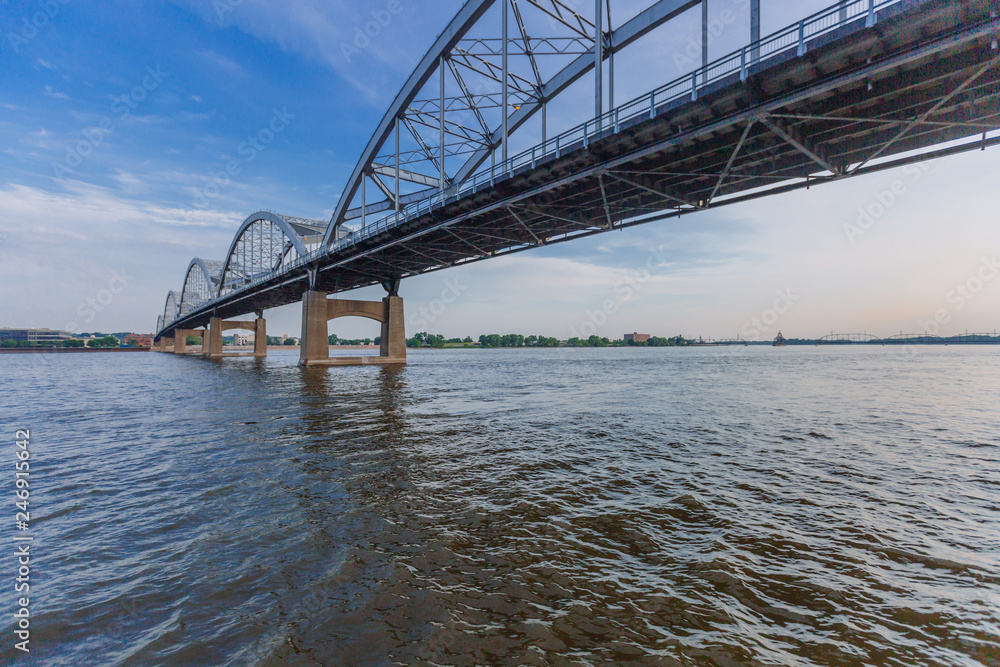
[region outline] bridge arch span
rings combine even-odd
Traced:
[[[465,182],[494,155],[505,161],[511,137],[541,111],[542,143],[546,138],[546,105],[587,74],[595,73],[594,107],[605,109],[604,63],[648,33],[701,4],[701,0],[649,0],[616,26],[611,23],[610,4],[601,3],[608,15],[590,10],[595,4],[564,0],[468,0],[431,46],[395,98],[363,152],[341,196],[323,242],[334,242],[343,223],[420,202]],[[384,194],[386,199],[369,204],[365,185]],[[613,73],[609,80],[608,106],[613,106]],[[508,2],[510,9],[505,21],[502,17]],[[528,145],[540,143],[535,136]]]
[[[268,211],[258,211],[247,218],[238,229],[220,271],[219,284],[216,295],[221,296],[259,278],[273,274],[285,264],[307,254],[311,245],[318,245],[326,229],[326,223],[281,215]]]
[[[877,335],[866,333],[847,333],[841,334],[831,333],[819,339],[820,343],[870,343],[878,340]]]
[[[182,315],[188,314],[199,306],[216,297],[218,293],[218,286],[221,282],[223,262],[216,260],[204,260],[200,258],[195,258],[191,262],[186,273],[179,308]]]
[[[179,306],[180,302],[179,298],[176,292],[172,290],[169,291],[165,301],[164,312],[162,317],[163,327],[168,326],[180,316],[180,310]]]

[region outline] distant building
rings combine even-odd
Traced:
[[[625,334],[624,339],[626,343],[643,343],[648,342],[651,338],[651,334],[645,334],[633,333],[631,334]]]
[[[0,341],[33,342],[55,342],[68,340],[74,337],[72,333],[65,331],[51,330],[46,328],[40,329],[24,329],[0,328]]]
[[[250,346],[254,345],[255,341],[255,334],[235,334],[233,337],[233,344],[236,346]]]
[[[127,346],[138,347],[151,347],[154,341],[152,335],[142,335],[133,333],[125,336],[123,343]]]

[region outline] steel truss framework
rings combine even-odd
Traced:
[[[225,260],[205,260],[196,258],[191,262],[185,275],[184,286],[180,292],[170,292],[157,331],[161,331],[177,320],[203,308],[213,300],[249,286],[280,271],[287,265],[317,247],[326,230],[326,223],[318,221],[286,216],[267,211],[260,211],[248,217],[238,228]]]
[[[176,320],[180,315],[180,309],[179,305],[180,301],[178,295],[174,290],[169,291],[165,301],[164,310],[161,319],[162,325],[160,330]]]
[[[1000,127],[1000,26],[996,4],[967,0],[843,0],[806,21],[747,46],[672,83],[515,156],[502,159],[506,139],[573,82],[652,29],[700,3],[662,0],[615,28],[603,30],[604,14],[580,17],[556,0],[476,0],[467,4],[427,54],[388,111],[359,162],[329,224],[312,222],[311,230],[323,235],[315,249],[300,247],[284,226],[257,213],[246,221],[229,251],[216,300],[181,318],[192,329],[213,313],[231,316],[297,301],[307,287],[339,292],[595,234],[809,187],[999,144],[992,132]],[[549,16],[564,34],[545,37],[565,48],[566,61],[554,76],[543,77],[526,10]],[[475,31],[493,5],[509,6],[508,41]],[[501,80],[501,108],[513,108],[511,114],[487,115],[498,99],[496,91],[462,90],[472,71],[482,80]],[[424,135],[435,117],[440,135],[436,145]],[[420,96],[438,74],[438,98]],[[342,223],[360,219],[366,228],[348,234]],[[506,43],[508,67],[498,70],[495,59]],[[173,328],[169,298],[161,332]],[[364,193],[370,184],[384,199],[373,203]],[[405,132],[414,140],[405,151],[397,139]],[[508,62],[519,57],[524,67],[516,75]],[[596,84],[597,110],[605,98]],[[498,164],[482,167],[495,153]],[[351,206],[359,196],[367,206]]]
[[[878,336],[866,333],[853,333],[849,334],[830,334],[819,339],[819,343],[870,343],[880,340]]]
[[[219,261],[195,258],[189,266],[182,291],[179,307],[179,314],[186,315],[217,296],[224,263]]]
[[[700,4],[700,0],[660,0],[649,4],[616,29],[611,29],[611,0],[595,0],[592,13],[583,16],[578,8],[589,4],[564,0],[470,0],[428,51],[388,110],[350,178],[331,220],[327,243],[346,221],[365,226],[373,220],[464,182],[488,161],[508,158],[510,141],[532,118],[541,113],[542,142],[547,134],[546,105],[580,78],[596,70],[601,81],[606,60],[613,67],[614,55],[651,31]],[[595,106],[601,114],[605,99],[599,83],[595,91]],[[613,84],[608,101],[613,105]]]

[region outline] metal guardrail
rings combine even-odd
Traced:
[[[641,97],[621,105],[597,118],[592,119],[487,169],[483,169],[465,181],[353,232],[326,246],[322,246],[294,260],[269,276],[257,278],[228,293],[227,297],[252,289],[283,274],[294,272],[322,258],[392,229],[409,220],[513,177],[516,171],[525,167],[533,168],[541,161],[561,157],[565,152],[584,147],[611,129],[617,133],[623,123],[642,117],[655,118],[658,108],[684,99],[697,100],[701,89],[738,73],[741,80],[747,79],[750,70],[778,56],[795,50],[799,57],[807,53],[809,41],[864,19],[867,28],[875,24],[880,10],[904,0],[848,0],[839,2],[796,23],[660,87]],[[208,305],[222,297],[201,304]]]

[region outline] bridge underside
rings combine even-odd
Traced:
[[[546,158],[471,195],[442,203],[424,214],[377,235],[330,252],[321,260],[313,289],[336,293],[589,235],[732,204],[995,144],[984,133],[1000,127],[1000,52],[994,47],[997,24],[986,3],[933,1],[907,10],[908,3],[890,7],[873,27],[861,22],[806,45],[805,54],[769,60],[742,80],[740,73],[699,91],[696,99],[656,108],[654,117],[637,118],[587,142],[564,147],[560,155]],[[310,285],[306,272],[280,274],[254,291],[212,305],[222,318],[299,301]],[[193,313],[173,325],[192,329],[208,321],[210,313]],[[981,134],[983,141],[941,149],[944,143]]]

